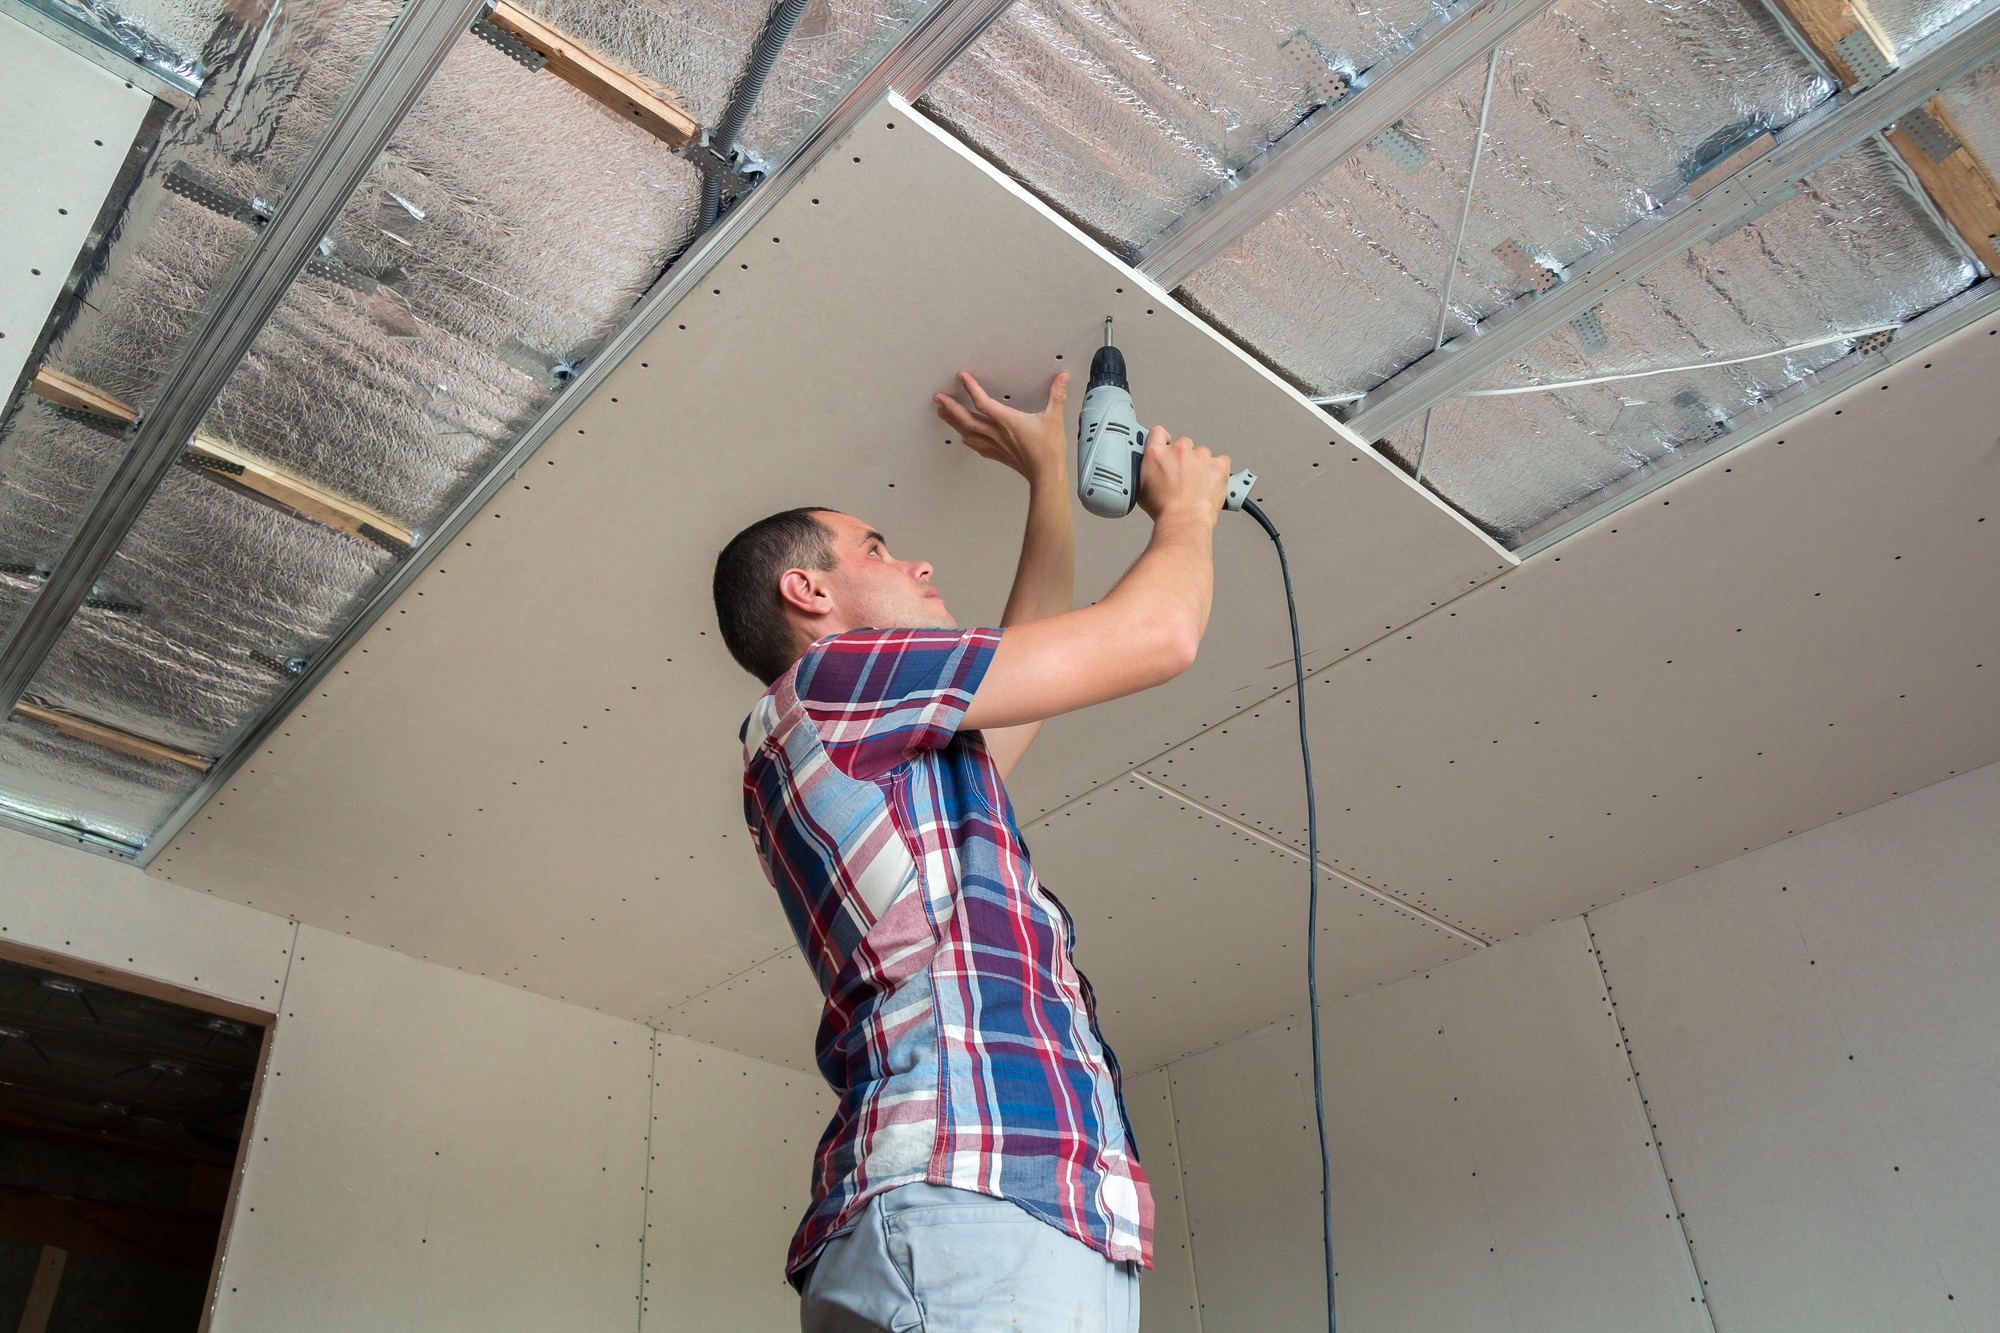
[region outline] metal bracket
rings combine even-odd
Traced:
[[[1866,28],[1858,28],[1833,44],[1833,49],[1852,76],[1848,84],[1849,92],[1859,93],[1873,86],[1900,67],[1895,56],[1878,45]]]
[[[1601,323],[1599,307],[1586,312],[1570,321],[1570,325],[1587,355],[1598,355],[1609,349],[1608,337]]]
[[[682,150],[681,154],[706,175],[716,176],[722,180],[725,193],[739,195],[747,193],[770,174],[769,164],[763,157],[740,145],[726,155],[712,143],[710,131],[706,128]]]
[[[1956,137],[1925,110],[1920,109],[1903,117],[1896,122],[1895,128],[1905,134],[1934,162],[1942,162],[1961,149],[1962,145]]]
[[[1421,145],[1405,131],[1400,120],[1368,141],[1368,146],[1382,153],[1407,173],[1415,174],[1430,160]]]
[[[161,177],[162,186],[167,190],[218,214],[256,228],[262,228],[276,212],[272,205],[260,199],[245,200],[209,184],[184,163],[176,161]]]
[[[547,65],[549,57],[531,47],[514,35],[491,23],[483,14],[470,25],[470,33],[493,47],[530,71],[539,71]]]

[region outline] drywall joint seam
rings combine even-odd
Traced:
[[[1793,183],[1876,134],[1882,127],[1928,102],[1943,86],[1976,69],[2000,51],[2000,10],[1987,10],[1950,24],[1896,71],[1860,94],[1839,93],[1782,131],[1777,146],[1698,199],[1683,194],[1676,203],[1638,221],[1573,266],[1569,277],[1542,295],[1516,301],[1443,350],[1424,357],[1369,392],[1345,424],[1364,439],[1379,440],[1443,399],[1451,397],[1531,344],[1709,238],[1741,227],[1787,194]]]
[[[1516,551],[1524,562],[1571,536],[1729,453],[1767,438],[1777,428],[1857,387],[1860,383],[1925,350],[1992,313],[2000,301],[2000,279],[1987,279],[1897,330],[1894,340],[1881,350],[1863,357],[1852,354],[1730,418],[1730,425],[1739,427],[1698,449],[1686,449],[1599,490],[1589,502],[1561,510],[1528,531],[1534,535]]]
[[[1343,872],[1322,860],[1317,863],[1323,872],[1336,880],[1397,910],[1410,915],[1478,949],[1490,947],[1491,941],[1446,921],[1426,910]],[[1302,861],[1309,859],[1306,853],[1288,843],[1204,803],[1135,769],[1128,776],[1227,826],[1243,835]]]
[[[828,151],[893,91],[915,98],[1007,9],[1012,0],[936,0],[759,187],[741,200],[665,272],[579,373],[409,555],[390,578],[245,733],[237,745],[174,810],[133,859],[148,866],[197,813],[317,687],[346,652],[352,649],[534,454],[740,241],[746,238]],[[469,0],[472,11],[484,0]]]
[[[1182,1146],[1183,1139],[1173,1094],[1172,1061],[1160,1070],[1166,1089],[1170,1123],[1173,1127],[1174,1141],[1173,1161],[1181,1201],[1183,1217],[1187,1223],[1191,1294],[1193,1298],[1196,1321],[1196,1333],[1205,1333],[1202,1301],[1199,1295],[1198,1262]]]
[[[655,1155],[655,1129],[657,1122],[658,1057],[661,1032],[649,1026],[649,1059],[647,1121],[645,1143],[646,1160],[642,1172],[642,1205],[638,1283],[636,1300],[635,1329],[642,1329],[647,1308],[649,1272],[647,1255],[652,1223],[653,1190],[651,1184],[651,1168]]]
[[[410,0],[351,89],[270,220],[258,233],[187,340],[159,387],[157,402],[140,421],[125,452],[100,483],[75,533],[37,594],[0,643],[0,715],[19,702],[58,641],[290,288],[472,19],[483,0]]]
[[[1089,785],[1085,789],[1036,815],[1030,825],[1045,823],[1083,801],[1128,777],[1138,775],[1144,767],[1161,759],[1269,703],[1294,685],[1289,682],[1271,687],[1266,694],[1239,707],[1212,723],[1203,725],[1190,735],[1165,747],[1126,770]],[[1520,567],[1516,556],[1514,563],[1430,608],[1413,620],[1400,624],[1351,650],[1343,650],[1339,656],[1307,673],[1308,684],[1378,644],[1387,641],[1437,615],[1500,576]]]
[[[795,944],[785,946],[773,954],[754,962],[748,966],[690,995],[683,1000],[674,1004],[657,1016],[646,1020],[648,1026],[663,1031],[659,1026],[675,1015],[708,996],[759,970],[788,955],[795,955],[800,952],[799,947]]]
[[[1701,1272],[1693,1241],[1688,1231],[1684,1213],[1667,1166],[1657,1130],[1651,1119],[1651,1113],[1622,1023],[1617,1020],[1616,1003],[1611,992],[1589,914],[1585,912],[1582,918],[1603,997],[1618,1033],[1618,1045],[1625,1058],[1643,1119],[1648,1128],[1648,1139],[1673,1209],[1673,1219],[1682,1239],[1690,1271],[1696,1283],[1700,1306],[1710,1333],[1718,1333],[1712,1309],[1708,1300],[1707,1283]]]
[[[1181,216],[1142,250],[1136,267],[1148,277],[1170,290],[1310,187],[1479,58],[1486,55],[1545,9],[1552,0],[1476,0],[1465,13],[1450,19],[1408,53],[1381,66],[1380,76],[1333,104],[1322,107],[1232,177],[1229,182]]]

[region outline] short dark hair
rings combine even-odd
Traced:
[[[814,505],[769,515],[739,532],[718,555],[713,578],[713,595],[723,640],[737,663],[768,686],[790,668],[797,656],[792,625],[786,617],[778,589],[778,578],[789,568],[833,569],[836,562],[830,542],[831,532],[815,515],[831,511]]]

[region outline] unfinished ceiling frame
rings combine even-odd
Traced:
[[[1385,59],[1355,77],[1352,89],[1318,108],[1239,171],[1222,188],[1184,214],[1141,250],[1134,266],[1169,291],[1398,122],[1461,71],[1485,57],[1549,6],[1552,0],[1479,0],[1456,13],[1448,13],[1418,35],[1406,54]]]
[[[149,50],[109,30],[84,11],[58,0],[0,0],[0,14],[10,17],[60,45],[128,81],[145,92],[175,107],[186,107],[200,91],[207,74],[199,59],[159,48]]]
[[[1895,363],[1922,352],[1989,313],[2000,296],[2000,279],[1988,278],[1897,329],[1892,339],[1878,346],[1856,351],[1728,420],[1731,429],[1706,443],[1687,447],[1600,490],[1582,503],[1559,510],[1523,533],[1515,554],[1524,561],[1642,498],[1680,476],[1758,438]]]
[[[440,523],[424,535],[392,577],[381,585],[342,632],[301,671],[229,753],[221,757],[145,843],[136,849],[100,843],[94,849],[147,866],[343,657],[375,624],[588,397],[768,214],[844,135],[892,91],[913,100],[1005,11],[1012,0],[937,0],[776,168],[726,212],[669,270],[569,384]]]
[[[1791,195],[1797,181],[1930,102],[1943,89],[2000,54],[2000,10],[1962,18],[1927,39],[1909,59],[1875,83],[1840,93],[1772,135],[1764,150],[1723,180],[1697,192],[1702,179],[1570,267],[1543,291],[1527,295],[1366,393],[1345,415],[1346,425],[1367,440],[1380,440],[1570,322],[1587,315],[1609,295],[1633,283],[1701,243],[1742,227]]]
[[[28,606],[0,640],[0,713],[17,705],[169,472],[176,466],[210,410],[295,280],[317,254],[338,217],[430,80],[481,9],[485,0],[410,0],[303,165],[300,176],[255,236],[234,273],[197,323],[164,382],[155,408],[139,422],[127,449],[98,489],[77,531]]]

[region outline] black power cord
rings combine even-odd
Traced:
[[[1335,1275],[1331,1239],[1331,1174],[1323,1094],[1317,963],[1319,892],[1316,804],[1306,716],[1305,676],[1294,592],[1284,545],[1277,529],[1254,501],[1246,500],[1241,508],[1267,533],[1276,548],[1285,590],[1292,642],[1300,747],[1304,771],[1308,824],[1309,901],[1307,967],[1312,1049],[1312,1081],[1321,1169],[1322,1197],[1322,1224],[1328,1333],[1335,1333]]]

